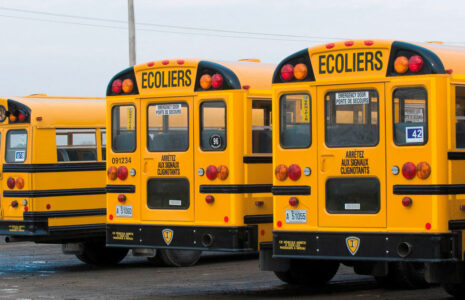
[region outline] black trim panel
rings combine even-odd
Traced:
[[[465,184],[458,184],[454,185],[450,184],[446,184],[442,185],[393,185],[393,193],[397,195],[450,195],[465,194]]]
[[[58,226],[50,226],[49,229],[50,232],[74,231],[93,231],[95,230],[104,232],[106,228],[106,224],[104,223],[100,223],[102,224],[90,224],[78,225]]]
[[[272,83],[281,83],[296,82],[311,81],[315,81],[314,71],[310,59],[308,48],[305,48],[287,57],[279,63],[274,72],[273,76]],[[288,81],[283,80],[281,76],[281,68],[286,64],[290,64],[294,66],[299,63],[303,63],[307,66],[308,70],[307,77],[302,80],[298,80],[294,78]]]
[[[200,193],[217,193],[230,194],[253,193],[271,193],[272,184],[249,184],[247,185],[200,185]]]
[[[448,154],[448,160],[465,160],[465,152],[451,151],[449,151]]]
[[[247,224],[262,224],[273,223],[273,215],[271,214],[265,214],[263,215],[245,215],[244,218],[244,223]]]
[[[105,188],[81,188],[79,189],[73,189],[51,190],[45,190],[15,191],[9,191],[5,190],[3,193],[3,197],[17,197],[24,198],[47,197],[66,196],[89,195],[95,195],[106,194]]]
[[[31,220],[47,218],[64,217],[90,216],[93,216],[106,215],[106,208],[103,208],[99,209],[94,209],[76,210],[54,211],[29,212],[24,212],[24,219],[26,220],[31,219]]]
[[[272,156],[244,156],[243,159],[243,163],[248,164],[259,164],[272,163]]]
[[[449,230],[464,230],[465,228],[465,220],[450,220],[449,223]]]
[[[102,171],[106,170],[106,162],[94,162],[92,163],[73,163],[51,164],[3,164],[3,172],[28,173],[56,172],[63,172],[86,171]]]
[[[461,260],[461,232],[431,234],[413,233],[335,232],[307,232],[285,231],[273,231],[273,257],[292,258],[323,259],[346,260],[403,261],[444,262],[448,261]],[[398,253],[398,248],[401,243],[407,243],[411,245],[411,252],[405,257],[401,257]],[[348,238],[359,238],[358,247],[353,247],[354,253],[349,251]]]
[[[135,193],[135,185],[107,185],[106,188],[106,192],[109,193]]]
[[[311,193],[311,187],[309,186],[274,186],[273,185],[272,190],[273,195],[310,195]]]

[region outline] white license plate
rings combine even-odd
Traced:
[[[286,223],[307,223],[307,211],[304,209],[293,209],[289,210],[290,209],[286,210]]]
[[[117,205],[116,208],[116,216],[119,217],[132,217],[132,205]]]

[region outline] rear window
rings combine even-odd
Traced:
[[[226,105],[224,101],[209,101],[207,102],[203,102],[200,107],[200,146],[203,151],[221,151],[226,149]]]
[[[150,209],[168,209],[181,210],[189,208],[190,189],[188,180],[184,178],[157,178],[148,180],[148,187],[147,204]]]
[[[345,91],[340,91],[328,92],[325,97],[325,133],[326,145],[330,147],[370,146],[374,146],[378,144],[379,138],[378,113],[378,94],[376,90],[349,90]]]
[[[280,101],[280,143],[283,148],[306,148],[310,147],[312,141],[311,130],[311,102],[310,95],[306,94],[289,94],[281,96]]]
[[[115,152],[134,152],[136,149],[136,109],[134,105],[122,105],[118,106],[114,106],[112,109],[112,129],[111,133],[112,141],[112,150]]]
[[[174,103],[162,103],[149,105],[148,110],[148,114],[147,147],[149,151],[154,152],[179,151],[186,151],[189,147],[189,138],[188,134],[189,130],[188,123],[188,107],[186,103],[172,102]]]
[[[375,214],[379,212],[380,208],[380,184],[378,178],[329,178],[326,183],[326,210],[332,214]]]
[[[68,162],[91,161],[97,161],[96,129],[56,129],[57,160],[59,162]]]
[[[27,154],[27,130],[9,130],[6,136],[6,149],[5,158],[6,162],[11,163],[22,163],[26,160]]]

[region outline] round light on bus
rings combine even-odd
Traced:
[[[13,189],[15,186],[15,179],[13,177],[9,177],[7,180],[7,187],[11,189]]]
[[[117,80],[113,81],[112,86],[112,92],[116,94],[117,94],[121,93],[122,89],[122,81],[119,79],[115,79]]]
[[[111,166],[108,168],[107,175],[110,180],[116,180],[117,176],[117,168],[115,166]]]
[[[23,189],[24,185],[24,179],[22,177],[18,177],[16,180],[15,184],[16,188],[21,189]]]
[[[208,179],[212,180],[216,179],[217,175],[217,167],[212,165],[211,165],[207,167],[206,171],[206,175]]]
[[[122,82],[122,89],[124,93],[131,93],[133,90],[134,85],[132,80],[128,78]]]
[[[278,180],[282,181],[286,179],[288,175],[288,171],[286,166],[282,164],[281,164],[277,166],[275,170],[275,175]]]
[[[118,200],[121,204],[122,203],[126,201],[126,196],[124,194],[120,194],[119,196],[118,194]]]
[[[407,179],[412,179],[415,177],[416,173],[416,168],[415,164],[411,162],[408,162],[404,164],[402,168],[402,172],[403,176]]]
[[[288,175],[291,180],[298,180],[301,176],[301,168],[296,164],[292,164],[291,166],[290,164],[288,171]]]
[[[416,73],[421,71],[423,66],[423,61],[422,57],[418,55],[411,56],[408,62],[408,66],[411,71]]]
[[[281,69],[281,78],[286,81],[292,80],[294,77],[294,67],[290,64],[285,64]]]
[[[412,199],[409,197],[404,197],[402,200],[402,205],[405,207],[410,207],[413,203]]]
[[[210,75],[209,74],[205,74],[201,76],[200,81],[200,85],[202,89],[206,90],[210,88],[212,84],[212,79]]]
[[[18,202],[15,200],[14,199],[11,203],[11,206],[14,208],[18,207]]]
[[[308,70],[306,65],[302,63],[298,63],[294,68],[294,77],[299,80],[302,80],[306,78],[307,76]]]
[[[121,180],[125,180],[128,176],[128,169],[124,166],[120,166],[117,170],[117,177]]]
[[[16,122],[17,118],[14,114],[10,113],[9,118],[10,123]]]
[[[417,176],[421,179],[426,179],[430,176],[431,172],[431,168],[429,164],[428,163],[423,161],[417,164]]]
[[[228,176],[229,175],[229,171],[227,167],[224,165],[220,165],[217,169],[218,174],[218,178],[221,180],[225,180]]]
[[[297,197],[291,197],[289,200],[289,205],[293,206],[294,207],[298,205],[299,203],[299,201]]]
[[[396,58],[394,64],[394,68],[397,73],[402,74],[408,71],[409,66],[409,62],[408,59],[404,56],[400,56]]]
[[[397,166],[393,166],[391,169],[392,174],[394,175],[398,175],[400,171],[399,167]]]
[[[214,197],[211,195],[207,195],[205,198],[206,203],[210,204],[214,202]]]
[[[21,111],[18,113],[18,121],[23,122],[27,119],[27,114]]]
[[[205,173],[203,168],[199,168],[198,170],[198,174],[199,176],[203,176]]]
[[[309,167],[304,168],[304,172],[303,170],[305,176],[310,176],[311,174],[311,168]]]
[[[132,169],[130,169],[129,173],[131,176],[135,176],[136,175],[136,171],[133,167]]]
[[[214,74],[212,77],[212,87],[216,89],[218,89],[222,87],[223,83],[223,78],[221,74]]]

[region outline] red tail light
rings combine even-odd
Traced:
[[[292,197],[289,199],[289,203],[291,206],[295,206],[294,207],[298,205],[299,201],[298,198],[294,197]]]
[[[294,67],[288,63],[281,68],[281,78],[286,81],[292,80],[294,76]]]
[[[18,119],[20,122],[24,122],[27,118],[27,115],[25,113],[21,112],[20,111],[18,115]]]
[[[121,93],[122,89],[122,81],[118,79],[114,80],[116,81],[113,81],[112,85],[112,89],[113,93],[117,94]]]
[[[409,66],[409,69],[413,72],[420,72],[423,66],[423,60],[420,55],[415,55],[411,57],[410,58],[408,62]]]
[[[7,184],[8,188],[13,189],[15,186],[15,179],[13,177],[9,177],[7,180]]]
[[[413,202],[411,198],[409,197],[404,197],[402,200],[402,204],[404,207],[408,207],[412,205]]]
[[[206,203],[210,204],[214,202],[214,197],[211,195],[207,195],[205,198]]]
[[[24,179],[22,177],[18,177],[16,180],[15,184],[16,188],[21,189],[24,187]]]
[[[18,207],[18,202],[15,200],[14,199],[11,203],[11,206],[14,208]]]
[[[117,177],[121,180],[125,180],[128,176],[128,169],[124,166],[120,166],[117,170]]]
[[[118,200],[121,204],[122,203],[126,201],[126,196],[124,194],[120,194],[119,196],[118,194]]]
[[[217,167],[212,165],[211,165],[207,167],[206,171],[206,175],[208,179],[212,180],[216,179],[217,175]]]
[[[298,180],[301,176],[301,168],[296,164],[292,164],[291,166],[290,164],[288,171],[288,175],[291,180]]]
[[[415,177],[416,173],[416,168],[415,164],[411,162],[408,162],[404,164],[402,168],[402,172],[403,176],[407,179],[412,179]]]
[[[212,77],[212,81],[211,83],[213,88],[218,89],[222,87],[223,83],[223,79],[222,75],[218,74],[214,74]]]
[[[107,175],[110,180],[116,180],[117,176],[117,168],[115,166],[111,166],[108,168]]]

